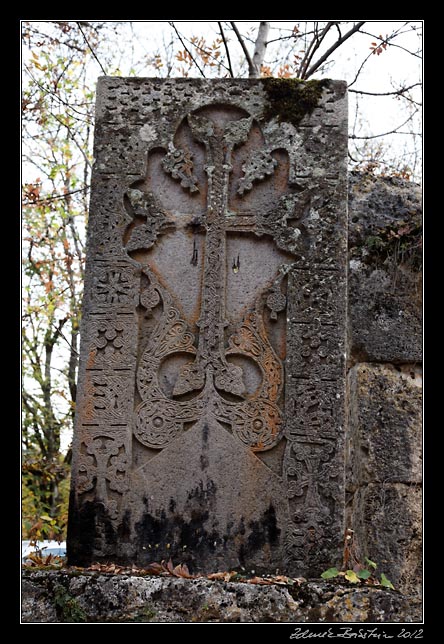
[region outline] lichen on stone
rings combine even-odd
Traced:
[[[267,106],[264,113],[264,119],[269,120],[276,116],[279,122],[285,121],[290,123],[297,127],[300,123],[306,114],[311,114],[318,104],[324,90],[330,83],[329,79],[314,80],[304,81],[300,79],[292,78],[266,78],[261,81],[267,95]]]

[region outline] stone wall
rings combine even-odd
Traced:
[[[319,623],[348,623],[352,622],[375,623],[396,622],[400,623],[420,621],[420,610],[399,593],[369,586],[357,587],[320,580],[287,586],[272,585],[266,586],[235,582],[211,581],[203,578],[190,580],[168,577],[139,577],[132,575],[119,575],[54,571],[29,571],[24,573],[22,616],[24,623],[144,623]]]
[[[378,563],[380,568],[402,592],[417,596],[421,591],[422,462],[421,369],[422,342],[421,299],[421,192],[418,186],[398,179],[380,179],[352,172],[349,179],[349,370],[348,374],[349,398],[347,513],[348,524],[354,531],[355,544],[361,557],[367,556]]]

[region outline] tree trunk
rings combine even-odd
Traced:
[[[265,56],[266,50],[268,43],[268,35],[270,26],[270,22],[261,21],[259,27],[258,34],[255,45],[255,49],[253,57],[253,69],[250,69],[250,77],[259,78],[261,75],[261,70],[262,66]]]

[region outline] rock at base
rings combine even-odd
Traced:
[[[335,623],[363,622],[372,623],[399,622],[417,622],[421,620],[420,605],[397,592],[369,586],[356,587],[329,581],[308,581],[292,586],[266,586],[235,582],[212,581],[202,578],[189,580],[169,577],[140,577],[136,576],[62,571],[28,571],[24,571],[22,611],[22,622],[27,623],[73,623],[77,622],[100,623],[165,623],[169,622],[188,623]]]

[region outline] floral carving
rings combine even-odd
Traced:
[[[269,150],[258,150],[253,152],[246,163],[243,164],[242,169],[245,175],[239,180],[238,194],[243,195],[246,191],[250,191],[253,187],[253,183],[273,174],[278,164],[278,161],[272,157]]]
[[[88,338],[88,357],[87,368],[91,369],[104,368],[112,366],[119,366],[120,368],[132,365],[132,357],[133,353],[132,348],[133,341],[132,332],[132,320],[123,315],[120,317],[113,316],[101,317],[95,317],[89,321]]]
[[[180,185],[184,188],[188,189],[192,192],[198,192],[199,190],[196,178],[193,174],[193,166],[192,155],[190,151],[175,148],[173,144],[170,144],[168,152],[163,159],[162,164],[165,171],[171,175],[173,179],[180,180]]]
[[[124,267],[116,267],[114,268],[97,268],[93,285],[93,298],[98,305],[107,306],[112,306],[121,305],[126,306],[134,304],[135,292],[135,286],[134,273],[132,269]]]

